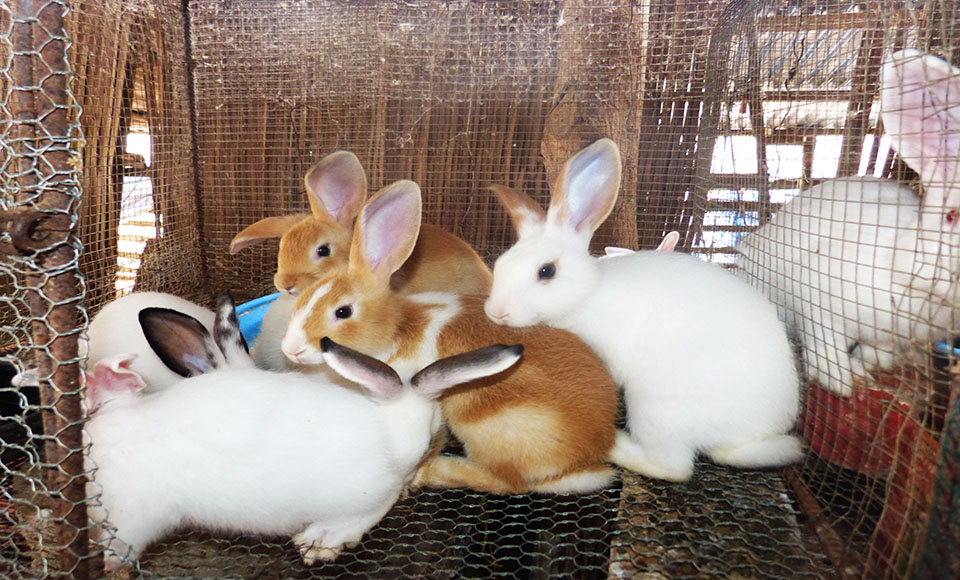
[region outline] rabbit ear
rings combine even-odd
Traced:
[[[546,219],[546,212],[531,198],[518,190],[500,185],[493,185],[488,188],[494,193],[511,216],[518,239],[541,231]]]
[[[129,369],[130,365],[137,355],[132,353],[115,355],[96,362],[92,371],[85,372],[86,380],[84,395],[84,401],[88,412],[92,413],[101,405],[108,400],[118,395],[135,394],[142,392],[147,386],[138,372]]]
[[[230,244],[229,253],[235,254],[247,247],[266,239],[282,237],[288,230],[302,220],[303,216],[292,215],[294,216],[283,216],[269,217],[258,221],[245,228],[234,237]]]
[[[919,173],[929,196],[931,187],[948,190],[959,177],[956,172],[960,166],[960,76],[960,70],[939,58],[911,49],[895,52],[885,64],[882,73],[881,105],[884,128],[891,137],[893,146],[908,165]],[[945,200],[925,199],[924,204],[941,205]]]
[[[679,232],[675,231],[671,231],[666,235],[657,248],[656,251],[667,252],[672,252],[679,240],[680,236]]]
[[[216,308],[213,332],[213,338],[228,364],[232,366],[253,366],[252,360],[249,355],[249,348],[241,332],[234,302],[229,294],[224,293],[217,296],[215,300]]]
[[[431,399],[438,397],[446,390],[452,387],[478,379],[494,375],[506,370],[520,360],[523,352],[523,345],[510,346],[498,344],[441,359],[429,365],[415,374],[411,381],[414,387],[424,396]]]
[[[621,160],[618,146],[611,139],[600,139],[579,152],[564,165],[558,182],[553,187],[547,222],[552,225],[571,230],[589,239],[593,233],[603,222],[612,210],[618,194],[621,178]]]
[[[339,151],[327,155],[312,167],[305,176],[304,181],[312,211],[315,217],[321,218],[329,216],[344,227],[350,227],[366,197],[367,185],[365,172],[357,157],[349,151]]]
[[[143,333],[149,345],[165,365],[180,376],[188,377],[205,373],[225,365],[226,360],[207,330],[199,321],[185,314],[171,309],[152,307],[148,307],[140,311],[138,316]]]
[[[325,362],[336,372],[343,377],[362,386],[367,392],[380,398],[389,399],[397,396],[401,393],[403,385],[399,375],[388,365],[374,358],[338,344],[329,338],[325,336],[321,341],[321,347]]]
[[[399,181],[386,187],[371,198],[361,212],[355,228],[350,251],[349,268],[371,273],[385,285],[389,284],[390,276],[403,265],[415,247],[421,223],[421,202],[419,185],[411,181]]]

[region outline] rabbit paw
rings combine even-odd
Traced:
[[[888,369],[893,367],[895,362],[892,348],[881,348],[877,346],[869,345],[865,345],[861,343],[851,356],[851,368],[854,375],[863,376],[867,375],[866,369]]]
[[[314,564],[318,561],[334,561],[343,549],[343,545],[329,546],[324,546],[324,539],[327,535],[326,530],[312,526],[303,532],[294,536],[293,541],[300,553],[303,561],[305,565],[310,566]]]

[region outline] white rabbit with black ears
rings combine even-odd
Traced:
[[[695,457],[702,452],[719,463],[746,468],[777,466],[798,460],[803,453],[799,439],[789,434],[798,414],[798,380],[790,344],[774,307],[755,289],[719,267],[682,253],[649,250],[597,259],[588,252],[591,237],[613,208],[620,184],[621,162],[618,148],[610,139],[601,139],[568,160],[552,192],[548,213],[520,192],[496,185],[493,189],[512,216],[520,240],[495,263],[493,290],[485,305],[489,318],[503,325],[524,326],[542,323],[574,332],[596,351],[624,391],[631,442],[619,435],[616,462],[647,476],[671,480],[686,480],[692,475]]]
[[[142,378],[130,368],[130,355],[103,358],[87,376],[85,400],[91,415],[84,428],[87,439],[88,496],[98,498],[88,508],[96,540],[104,545],[108,571],[137,558],[146,546],[183,526],[246,534],[291,535],[306,564],[336,558],[343,546],[355,543],[385,515],[413,477],[442,421],[438,398],[450,385],[502,372],[520,359],[523,347],[499,345],[438,361],[422,370],[405,385],[389,366],[326,340],[322,346],[329,366],[358,384],[365,391],[318,384],[317,379],[256,369],[243,345],[232,301],[220,298],[212,337],[200,322],[180,312],[159,308],[145,308],[139,315],[145,337],[161,359],[172,367],[211,368],[210,372],[186,378],[162,391],[146,395]]]
[[[893,53],[883,64],[880,100],[882,121],[891,143],[904,162],[919,173],[923,187],[922,204],[909,187],[887,180],[864,177],[849,177],[827,181],[800,193],[780,210],[774,218],[740,244],[740,268],[747,276],[758,279],[781,309],[786,322],[797,329],[802,341],[807,374],[826,388],[843,395],[851,394],[854,376],[864,376],[868,368],[892,368],[898,356],[928,356],[928,349],[917,346],[948,338],[960,296],[960,183],[960,70],[941,59],[910,49]]]

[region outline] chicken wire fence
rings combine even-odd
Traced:
[[[397,179],[414,179],[424,191],[424,218],[462,237],[490,262],[514,241],[506,214],[483,188],[494,182],[521,188],[542,203],[561,164],[586,143],[603,136],[614,138],[624,155],[624,180],[617,208],[594,238],[595,250],[609,244],[650,249],[671,229],[681,232],[681,249],[732,266],[743,234],[765,223],[798,191],[829,177],[870,173],[916,184],[917,176],[888,149],[878,114],[879,63],[894,50],[913,46],[957,62],[958,8],[954,2],[712,1],[399,2],[175,0],[43,2],[7,0],[0,5],[0,41],[3,124],[2,345],[5,357],[19,368],[36,366],[41,388],[0,386],[3,398],[0,569],[9,578],[100,576],[99,550],[89,542],[80,435],[83,345],[76,339],[102,304],[131,289],[168,291],[200,302],[225,289],[243,300],[270,291],[278,246],[268,241],[230,256],[228,244],[237,231],[265,216],[307,212],[302,176],[314,161],[337,148],[357,153],[373,190]],[[703,463],[690,483],[668,484],[625,473],[615,487],[587,496],[496,496],[461,490],[415,490],[363,539],[333,562],[306,568],[285,538],[235,537],[188,531],[150,548],[138,565],[144,577],[561,577],[929,578],[957,576],[957,400],[950,355],[935,356],[930,343],[904,337],[914,351],[892,368],[860,378],[848,398],[810,383],[798,427],[811,451],[803,464],[782,472],[740,472]]]

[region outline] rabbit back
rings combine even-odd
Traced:
[[[102,494],[101,515],[118,528],[117,536],[137,551],[180,525],[188,524],[214,530],[264,534],[293,534],[318,519],[336,521],[379,509],[396,499],[406,476],[390,455],[388,439],[375,403],[357,392],[336,388],[320,388],[311,380],[290,375],[281,377],[260,370],[225,371],[191,378],[172,389],[146,396],[131,404],[102,410],[87,423],[86,432],[92,444],[87,459],[95,470],[90,490]]]
[[[572,319],[569,325],[601,355],[616,381],[623,385],[631,432],[642,437],[643,433],[669,434],[684,441],[689,448],[703,450],[766,433],[784,433],[791,428],[798,412],[798,382],[791,348],[774,308],[755,290],[722,269],[682,253],[646,252],[600,260],[601,281],[593,298]],[[731,421],[731,417],[751,417],[747,420]]]

